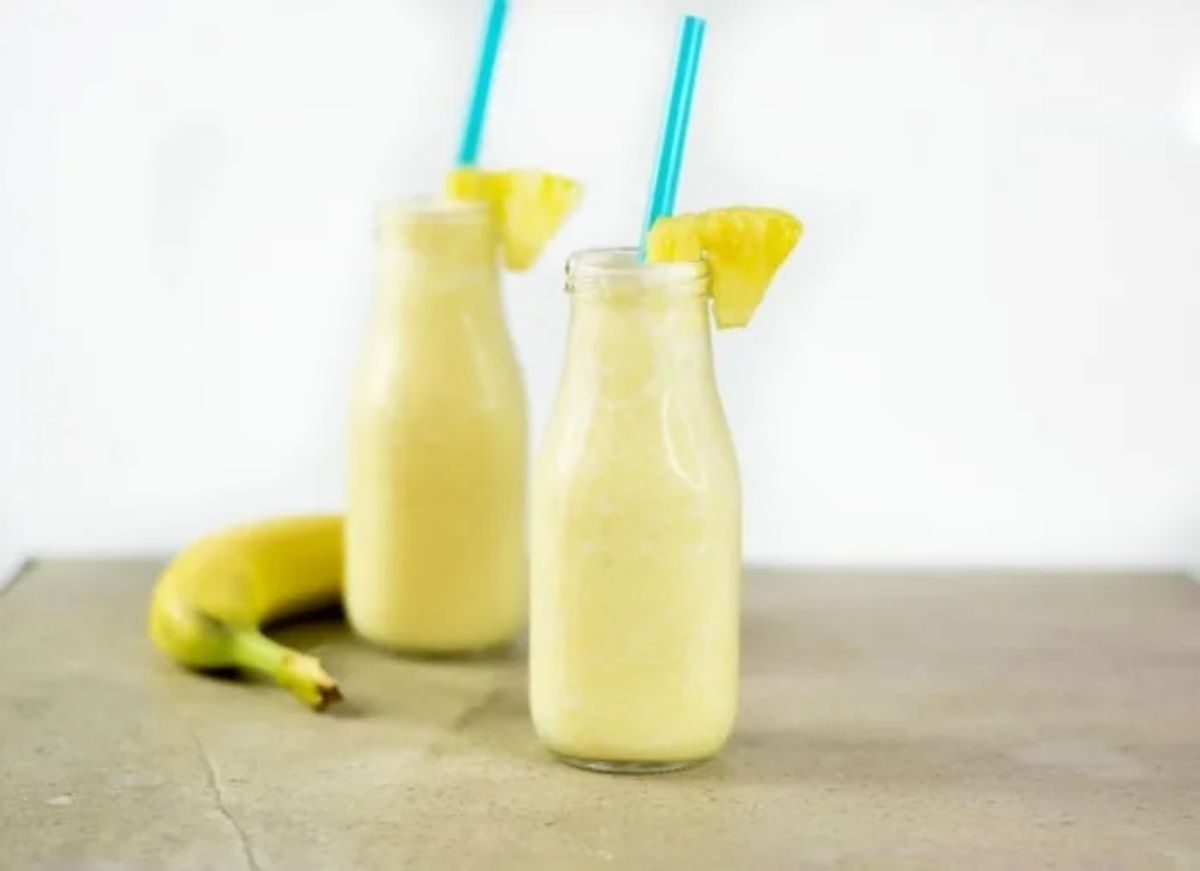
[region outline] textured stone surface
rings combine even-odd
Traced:
[[[194,676],[161,659],[142,636],[144,600],[158,566],[148,562],[48,562],[34,564],[0,599],[0,867],[54,867],[556,869],[791,869],[805,867],[1200,868],[1200,589],[1172,575],[748,572],[741,717],[735,739],[720,759],[682,774],[640,778],[597,775],[562,767],[539,750],[528,724],[520,656],[488,661],[422,662],[400,660],[358,644],[335,622],[294,626],[279,633],[289,642],[315,650],[342,682],[349,701],[335,713],[316,716],[272,686]]]

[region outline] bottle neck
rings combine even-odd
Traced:
[[[710,389],[714,383],[707,299],[698,296],[640,299],[615,299],[578,295],[573,298],[564,385],[585,385],[622,403],[639,399],[651,400],[666,390]]]
[[[465,204],[434,203],[397,205],[380,209],[376,243],[376,286],[381,299],[417,300],[431,304],[440,299],[468,296],[495,297],[498,289],[497,245],[493,226],[486,210]]]
[[[641,264],[631,249],[604,250],[574,254],[568,265],[568,287],[572,302],[565,385],[586,381],[615,397],[651,396],[669,387],[673,390],[690,385],[707,390],[714,386],[708,307],[708,276],[703,264]]]

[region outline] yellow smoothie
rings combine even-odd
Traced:
[[[433,202],[386,207],[379,218],[376,300],[352,392],[349,427],[345,608],[352,627],[365,638],[401,651],[437,654],[484,649],[510,642],[524,621],[526,590],[525,525],[526,469],[526,414],[522,382],[500,302],[495,232],[485,205]]]
[[[740,579],[740,489],[733,448],[713,376],[704,265],[695,264],[640,265],[631,250],[577,253],[568,267],[572,312],[567,358],[555,409],[533,471],[530,687],[533,721],[543,743],[569,761],[604,769],[651,770],[671,768],[712,756],[725,742],[733,725],[737,692]]]

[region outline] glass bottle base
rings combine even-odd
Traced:
[[[570,765],[584,770],[612,774],[649,774],[666,773],[686,769],[702,763],[705,759],[662,761],[619,761],[592,759],[556,754],[557,758]]]
[[[444,647],[425,646],[402,642],[379,636],[363,631],[350,620],[351,628],[359,639],[365,641],[374,648],[406,659],[440,661],[460,661],[504,659],[511,655],[519,642],[514,638],[471,645]]]

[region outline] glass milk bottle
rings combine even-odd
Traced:
[[[364,638],[400,651],[433,654],[475,651],[509,643],[523,623],[526,593],[526,413],[522,382],[500,301],[495,228],[484,205],[434,201],[388,205],[379,212],[377,235],[377,285],[374,308],[351,394],[344,605],[351,625]]]
[[[570,763],[603,770],[656,771],[679,768],[716,754],[731,732],[736,707],[741,563],[739,482],[733,447],[714,380],[710,341],[707,268],[701,263],[641,264],[632,248],[578,252],[568,263],[571,321],[565,366],[548,432],[536,458],[533,482],[530,669],[531,708],[541,742]]]

